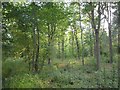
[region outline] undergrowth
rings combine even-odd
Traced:
[[[108,63],[101,64],[101,69],[98,71],[96,71],[94,59],[92,58],[90,59],[86,58],[85,61],[85,66],[81,65],[81,61],[79,60],[70,59],[68,60],[63,60],[62,63],[57,59],[52,62],[51,65],[45,65],[40,73],[36,74],[29,72],[26,64],[22,59],[18,60],[12,60],[10,59],[3,62],[3,71],[4,87],[13,88],[99,88],[105,88],[103,87],[109,88],[113,88],[111,87],[117,88],[118,83],[117,68],[117,63],[110,64]]]

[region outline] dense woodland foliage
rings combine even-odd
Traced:
[[[65,2],[67,3],[61,2],[28,2],[24,3],[10,2],[2,2],[2,63],[2,76],[3,88],[118,88],[120,84],[120,74],[119,76],[120,70],[119,63],[120,49],[120,2],[112,3],[108,2]]]

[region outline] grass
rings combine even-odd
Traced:
[[[101,64],[101,68],[98,72],[97,70],[96,72],[95,63],[93,59],[85,58],[85,65],[83,66],[81,65],[81,61],[79,60],[71,59],[67,60],[67,59],[62,61],[58,59],[52,61],[51,65],[45,65],[40,73],[36,74],[31,73],[27,72],[28,69],[26,68],[24,64],[20,64],[24,66],[17,66],[16,71],[12,72],[11,73],[13,74],[7,73],[9,74],[8,76],[10,77],[7,77],[7,74],[5,78],[6,78],[4,83],[4,87],[19,88],[56,88],[88,88],[107,87],[111,87],[109,88],[115,87],[117,88],[118,81],[117,80],[117,63],[115,63],[112,65],[108,63]],[[6,69],[7,68],[3,67],[4,72],[8,72],[7,69],[11,68],[11,70],[16,70],[11,66],[17,65],[18,61],[19,63],[23,63],[22,59],[21,62],[19,60],[15,62],[17,63],[8,63],[10,62],[4,63],[4,64],[10,67]],[[113,67],[114,64],[114,69]]]

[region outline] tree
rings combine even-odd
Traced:
[[[108,19],[107,17],[108,21],[107,19],[108,24],[109,34],[109,45],[110,57],[110,63],[114,62],[113,61],[113,53],[112,46],[112,42],[111,29],[111,3],[109,3],[108,2],[107,7]]]
[[[117,20],[118,24],[118,73],[120,73],[120,59],[119,61],[120,55],[120,2],[118,2],[118,15],[117,13],[118,17],[118,22]],[[119,74],[118,81],[118,88],[120,88],[120,76]]]
[[[101,5],[99,1],[98,6],[98,20],[97,24],[95,23],[94,12],[94,8],[91,10],[91,15],[92,23],[92,27],[95,31],[95,50],[96,54],[97,66],[97,71],[100,67],[100,51],[99,40],[99,36],[100,24],[101,14],[100,7]],[[93,3],[90,3],[91,7],[94,7],[94,5]]]
[[[82,22],[81,17],[82,13],[81,12],[81,5],[83,5],[79,3],[79,11],[80,23],[81,35],[81,42],[82,46],[81,44],[82,48],[81,46],[82,52],[82,56],[81,54],[82,58],[82,65],[84,65],[84,52],[83,39],[83,29],[81,23]]]
[[[118,52],[120,55],[120,2],[118,2]]]

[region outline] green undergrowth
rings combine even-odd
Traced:
[[[117,63],[110,64],[108,63],[101,64],[101,69],[97,71],[96,71],[94,59],[93,58],[91,59],[86,58],[85,61],[85,66],[81,65],[81,61],[79,60],[72,59],[60,61],[59,59],[54,60],[50,65],[45,65],[40,73],[35,74],[35,73],[28,72],[28,70],[25,66],[23,62],[18,60],[16,61],[4,62],[5,68],[3,65],[4,75],[6,75],[4,85],[5,83],[4,87],[17,88],[98,88],[98,87],[102,88],[106,87],[107,88],[113,88],[111,87],[117,88],[118,83],[117,68]],[[11,71],[8,70],[11,69]],[[10,65],[13,64],[12,66]],[[13,71],[14,70],[16,71]]]

